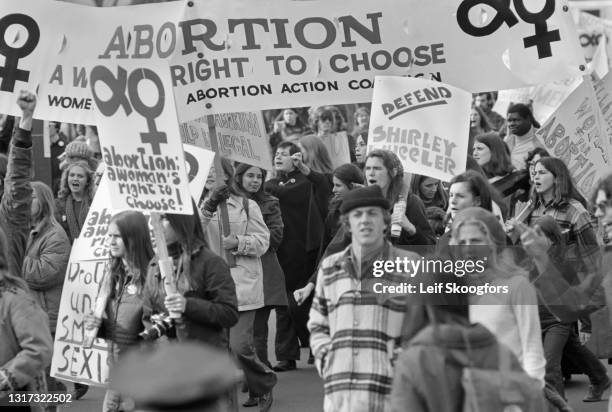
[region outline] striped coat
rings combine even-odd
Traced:
[[[372,281],[371,270],[362,270],[369,279],[362,284],[354,268],[350,245],[343,251],[325,258],[320,267],[308,325],[311,335],[311,346],[319,373],[323,379],[325,388],[324,411],[369,412],[380,412],[390,410],[390,395],[393,372],[392,366],[393,350],[400,336],[405,309],[405,296],[396,296],[389,298],[375,294],[365,285]],[[388,243],[380,255],[381,260],[394,260],[396,256],[418,258],[417,254],[393,248]],[[386,284],[395,283],[399,280],[408,280],[403,276],[385,274]]]

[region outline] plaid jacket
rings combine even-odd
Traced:
[[[538,206],[532,213],[529,218],[529,226],[533,226],[539,217],[545,215],[549,215],[553,217],[559,225],[564,235],[566,242],[566,260],[584,279],[584,275],[597,273],[600,269],[602,255],[593,224],[589,212],[583,207],[581,203],[574,199],[570,199],[557,205],[545,205],[541,203]]]
[[[332,255],[323,260],[318,273],[314,299],[312,304],[308,326],[311,333],[310,341],[319,374],[323,378],[325,391],[324,410],[338,412],[380,412],[390,410],[390,395],[393,372],[391,362],[395,345],[401,334],[402,323],[406,307],[406,299],[402,296],[376,295],[365,285],[374,280],[370,277],[366,280],[368,269],[361,271],[366,274],[363,284],[356,274],[350,245],[343,251]],[[418,259],[417,254],[393,248],[388,243],[379,258],[383,260],[394,260],[397,256]],[[386,273],[382,279],[387,284],[408,280],[408,276]]]

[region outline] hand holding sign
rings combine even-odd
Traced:
[[[173,314],[174,313],[178,313],[183,314],[185,310],[186,304],[186,298],[178,293],[170,294],[166,296],[164,300],[164,304],[169,313]]]

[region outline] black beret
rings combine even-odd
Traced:
[[[353,189],[343,195],[342,202],[340,209],[341,213],[345,214],[355,208],[371,206],[377,206],[386,210],[390,210],[390,205],[387,199],[383,195],[381,188],[375,185]]]

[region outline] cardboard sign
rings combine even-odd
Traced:
[[[203,192],[205,184],[211,168],[214,162],[215,153],[211,151],[192,145],[184,144],[183,146],[189,182],[189,185],[192,196],[197,204]]]
[[[567,165],[576,185],[578,190],[585,196],[589,196],[600,178],[606,174],[610,166],[609,147],[606,140],[605,129],[600,109],[590,79],[586,76],[583,81],[567,98],[564,102],[549,118],[536,133],[538,137],[552,156],[559,158]]]
[[[254,112],[215,114],[214,119],[218,143],[218,152],[221,156],[237,162],[244,163],[262,168],[271,171],[272,163],[271,151],[263,117],[260,111]],[[206,116],[181,124],[181,136],[183,143],[195,145],[208,150],[213,150],[210,141],[208,120]]]
[[[429,80],[416,79],[401,77],[377,77],[375,82],[368,142],[368,152],[374,149],[382,149],[391,151],[398,155],[406,172],[429,176],[448,182],[452,177],[465,171],[468,146],[471,94],[455,87]]]
[[[0,1],[0,18],[17,12],[30,17],[40,26],[40,39],[53,43],[48,47],[36,46],[49,52],[48,58],[36,61],[45,75],[31,75],[27,84],[42,86],[36,117],[90,124],[91,95],[86,97],[88,65],[82,63],[97,60],[99,64],[125,64],[133,60],[144,68],[152,69],[156,58],[169,60],[169,84],[174,89],[180,122],[215,113],[241,112],[299,105],[344,104],[370,101],[374,75],[404,75],[438,80],[472,91],[507,89],[579,76],[584,68],[584,58],[570,14],[561,2],[546,1],[540,10],[527,9],[523,0],[481,4],[470,0],[451,2],[339,0],[330,3],[321,0],[280,2],[269,0],[253,2],[249,0],[193,2],[171,2],[107,8],[95,8],[60,2],[22,2]],[[0,107],[10,107],[6,100],[11,96],[3,95]]]
[[[612,74],[609,73],[601,79],[594,80],[594,88],[596,96],[606,127],[606,136],[609,147],[612,147]]]
[[[321,138],[330,156],[332,163],[334,169],[342,165],[350,162],[350,153],[348,136],[345,130],[334,134],[322,136]]]
[[[102,278],[107,260],[76,261],[71,257],[62,291],[51,366],[51,375],[57,378],[89,385],[104,386],[108,383],[109,360],[109,342],[101,339],[96,339],[92,347],[86,349],[82,347],[84,335],[84,316],[92,309],[92,305],[96,298],[100,282]]]
[[[160,61],[154,70],[131,63],[124,65],[95,66],[90,73],[92,94],[99,112],[98,126],[103,158],[106,168],[105,173],[109,180],[109,192],[113,208],[119,210],[130,209],[148,212],[192,214],[192,206],[184,157],[172,93],[169,89],[167,65]]]

